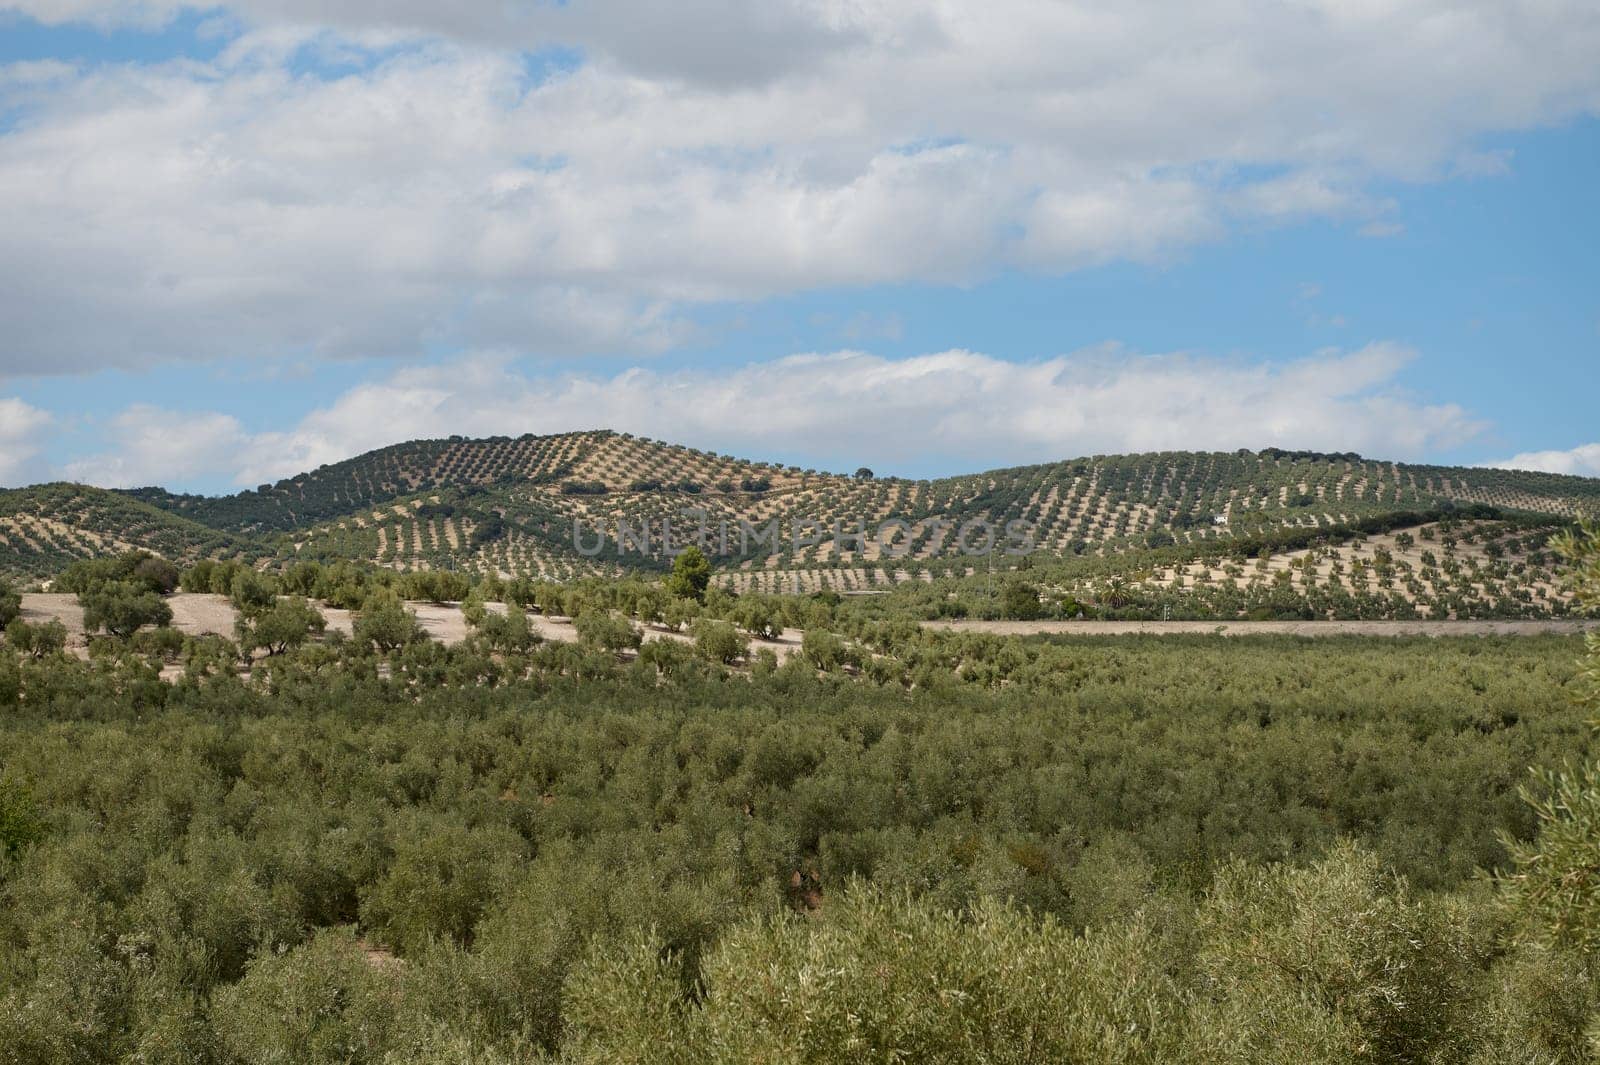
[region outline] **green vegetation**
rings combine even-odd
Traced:
[[[1399,465],[1355,456],[1279,450],[1098,456],[929,481],[874,477],[866,466],[850,476],[744,461],[617,433],[589,432],[536,437],[412,441],[228,497],[181,496],[153,488],[120,494],[71,485],[47,485],[0,494],[0,572],[33,581],[50,577],[73,560],[138,547],[188,564],[203,557],[288,568],[300,562],[362,562],[409,572],[469,572],[568,581],[582,576],[665,571],[679,542],[667,544],[664,528],[706,530],[719,578],[740,591],[878,591],[925,579],[963,579],[974,560],[962,553],[963,529],[975,522],[1025,532],[1040,561],[1083,560],[1135,577],[1142,567],[1317,548],[1452,515],[1487,514],[1518,520],[1570,521],[1600,508],[1600,480],[1532,473]],[[1417,599],[1414,580],[1441,610],[1554,612],[1527,556],[1493,546],[1486,574],[1424,573],[1417,564],[1388,583],[1342,579],[1298,609],[1385,612]],[[852,538],[888,519],[907,522],[893,558]],[[1198,594],[1176,598],[1179,609],[1221,617],[1230,604]],[[648,547],[619,548],[615,533],[650,528]],[[592,548],[597,529],[608,533],[595,554],[574,547],[575,525]],[[739,530],[747,520],[759,535],[747,542]],[[793,540],[797,521],[816,534]],[[1250,610],[1274,609],[1282,603],[1256,601]]]
[[[1541,828],[1536,842],[1507,841],[1516,865],[1516,872],[1507,878],[1508,891],[1518,907],[1538,916],[1537,930],[1556,943],[1576,945],[1589,954],[1600,946],[1600,845],[1600,763],[1588,760],[1577,767],[1554,768],[1548,762],[1538,773],[1537,787],[1528,795]],[[1600,603],[1600,526],[1588,526],[1580,536],[1568,536],[1557,546],[1574,566],[1574,581],[1583,600]],[[1590,633],[1584,673],[1580,676],[1584,703],[1591,709],[1600,708],[1600,633]]]
[[[1025,1044],[1050,1060],[1362,1060],[1495,1060],[1519,1047],[1543,1061],[1579,1061],[1597,986],[1576,944],[1522,942],[1523,916],[1477,876],[1535,839],[1538,817],[1518,793],[1526,764],[1557,765],[1588,750],[1576,639],[1023,641],[878,632],[910,686],[821,672],[806,660],[730,676],[714,646],[733,626],[702,622],[700,656],[659,640],[623,661],[605,638],[567,646],[496,638],[492,613],[456,648],[420,641],[400,601],[375,594],[361,621],[397,630],[288,648],[243,678],[203,640],[188,640],[176,684],[154,681],[159,654],[131,645],[88,662],[0,651],[0,736],[9,856],[0,867],[0,1047],[26,1061],[530,1061],[547,1052],[578,1060],[769,1060],[781,1046],[815,1047],[811,1060],[1023,1060]],[[833,635],[806,648],[828,669],[887,659],[859,638]],[[578,614],[627,625],[591,604]]]
[[[668,592],[680,598],[702,600],[709,585],[712,572],[711,565],[699,547],[689,546],[676,556],[666,583]]]
[[[241,655],[248,657],[256,650],[262,650],[269,658],[301,646],[314,636],[320,635],[325,631],[326,623],[320,612],[303,599],[286,598],[272,603],[269,607],[247,613],[242,611],[236,624],[236,639]]]
[[[1580,480],[1399,466],[1301,452],[1103,457],[935,482],[820,475],[599,433],[404,445],[224,500],[113,493],[100,518],[141,516],[150,532],[43,546],[40,529],[83,528],[36,512],[0,511],[84,609],[89,647],[21,616],[8,584],[0,598],[0,1061],[249,1063],[800,1062],[1588,1063],[1600,1049],[1600,777],[1590,720],[1600,684],[1600,641],[1571,638],[1021,638],[923,628],[935,617],[1545,616],[1591,609],[1600,598],[1600,541],[1570,521],[1598,493]],[[887,595],[774,594],[804,566],[840,576],[863,564],[822,544],[762,546],[747,569],[721,569],[695,548],[626,573],[571,569],[570,519],[743,513],[758,497],[767,514],[957,516],[1034,522],[1048,550],[981,571],[923,526]],[[176,589],[226,597],[238,613],[232,636],[187,637],[167,626]],[[450,647],[430,639],[407,602],[460,603],[468,635]],[[321,607],[354,611],[352,637],[329,631]],[[160,554],[138,545],[216,525]],[[1574,565],[1576,600],[1555,590]]]
[[[7,626],[18,617],[21,607],[21,595],[6,581],[0,578],[0,628]]]

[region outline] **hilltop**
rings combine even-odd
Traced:
[[[1519,515],[1565,521],[1600,509],[1600,480],[1525,472],[1402,464],[1343,454],[1266,450],[1100,455],[931,480],[846,475],[731,457],[606,430],[537,436],[418,440],[383,448],[234,495],[209,498],[148,488],[120,492],[57,484],[0,492],[0,573],[44,578],[75,558],[138,546],[181,560],[238,557],[265,566],[294,559],[357,560],[400,569],[450,568],[559,579],[629,568],[658,568],[666,559],[659,532],[665,519],[679,528],[703,519],[715,545],[725,522],[731,531],[727,554],[716,559],[732,587],[862,589],[973,569],[960,532],[967,523],[986,523],[1002,538],[1009,523],[1022,523],[1039,558],[1112,560],[1156,553],[1222,554],[1235,545],[1304,550],[1314,538],[1340,541],[1373,529],[1415,525],[1472,507],[1480,518]],[[650,551],[617,552],[618,525],[652,530]],[[890,519],[905,522],[881,541],[836,540],[835,531],[876,530]],[[575,523],[592,544],[596,529],[609,533],[604,549],[587,556],[574,547]],[[740,546],[740,522],[764,533],[776,518],[781,536]]]

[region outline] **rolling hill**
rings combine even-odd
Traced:
[[[239,557],[265,565],[295,559],[355,559],[401,569],[446,567],[563,579],[588,573],[664,566],[663,521],[680,531],[703,520],[727,583],[734,587],[869,588],[938,573],[971,571],[974,561],[962,548],[984,542],[982,525],[961,535],[967,523],[987,523],[1002,544],[1009,522],[1045,557],[1111,559],[1165,549],[1206,549],[1269,540],[1303,548],[1308,537],[1344,540],[1366,528],[1473,506],[1562,520],[1600,511],[1600,480],[1498,470],[1411,465],[1369,460],[1357,455],[1282,451],[1172,452],[1090,457],[932,480],[854,477],[729,457],[605,430],[554,435],[410,441],[226,497],[179,495],[155,487],[119,492],[59,484],[0,492],[0,573],[45,577],[74,558],[137,546],[176,558]],[[649,549],[617,550],[618,526],[650,530]],[[574,526],[590,551],[598,529],[607,532],[605,547],[589,555],[575,547]],[[847,535],[861,528],[885,532],[862,543]]]

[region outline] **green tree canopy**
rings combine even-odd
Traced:
[[[369,596],[353,627],[353,637],[356,642],[372,646],[385,653],[393,651],[425,638],[425,634],[415,614],[392,592],[378,592]]]
[[[78,596],[84,610],[84,626],[86,631],[93,632],[103,629],[112,636],[125,639],[147,625],[166,626],[173,620],[171,608],[164,599],[140,581],[114,580],[96,584]]]
[[[703,599],[711,578],[712,570],[710,563],[702,551],[696,546],[691,545],[678,554],[674,560],[672,570],[666,581],[667,590],[677,597],[698,600]]]
[[[0,578],[0,627],[4,627],[10,624],[20,614],[21,606],[21,596],[9,583]]]
[[[286,598],[275,601],[271,608],[252,615],[241,615],[236,623],[236,637],[241,654],[247,655],[258,648],[264,650],[268,656],[275,656],[302,645],[314,635],[320,635],[326,629],[326,622],[322,614],[305,599]]]
[[[1533,935],[1576,947],[1588,954],[1600,950],[1600,763],[1591,760],[1575,768],[1536,770],[1534,787],[1523,791],[1539,823],[1538,837],[1529,844],[1507,836],[1502,839],[1514,859],[1516,870],[1503,881],[1512,904],[1528,922]],[[1600,525],[1586,524],[1578,534],[1566,534],[1556,542],[1557,550],[1573,564],[1572,583],[1579,602],[1590,609],[1600,607]],[[1590,632],[1581,681],[1590,706],[1600,705],[1600,633]]]

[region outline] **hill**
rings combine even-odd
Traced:
[[[121,493],[70,483],[53,483],[12,490],[0,490],[0,576],[47,577],[77,559],[141,548],[184,563],[203,557],[258,559],[271,553],[264,543],[207,526]]]
[[[701,524],[731,587],[860,590],[975,570],[970,552],[992,535],[1000,548],[1028,543],[1041,559],[1142,559],[1149,551],[1216,555],[1240,544],[1306,549],[1313,538],[1341,541],[1366,530],[1478,505],[1513,514],[1565,520],[1600,509],[1600,480],[1521,472],[1399,464],[1344,454],[1284,451],[1170,452],[1081,458],[932,480],[857,477],[739,459],[606,430],[552,435],[410,441],[230,496],[179,495],[155,487],[114,493],[66,484],[0,492],[0,571],[43,576],[72,558],[133,545],[181,557],[244,557],[263,561],[356,559],[400,569],[444,567],[561,579],[626,568],[659,569],[670,555],[661,535],[670,522],[677,541]],[[619,533],[632,534],[628,550],[619,550]]]

